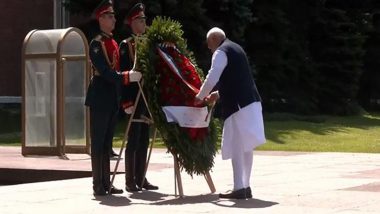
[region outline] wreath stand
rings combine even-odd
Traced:
[[[114,169],[110,183],[110,186],[107,194],[111,194],[111,190],[118,168],[123,152],[132,122],[136,122],[143,123],[152,124],[154,123],[152,115],[142,88],[142,83],[138,82],[139,90],[136,98],[136,102],[134,104],[134,108],[127,125],[117,161]],[[177,190],[178,188],[178,193],[181,198],[184,196],[183,192],[183,188],[179,165],[177,157],[177,154],[171,151],[174,161],[174,177],[175,195],[177,198]],[[142,115],[140,119],[134,119],[135,111],[138,103],[141,97],[143,98],[144,102],[149,114],[149,118]],[[141,182],[144,182],[152,151],[154,142],[156,141],[157,127],[154,130],[153,138],[150,143],[150,146],[143,178]],[[212,193],[214,193],[216,190],[210,174],[208,171],[204,175],[206,181]],[[140,186],[144,185],[142,183]]]
[[[181,180],[180,168],[178,162],[177,156],[176,154],[172,152],[173,157],[174,161],[174,171],[175,189],[175,196],[177,196],[177,188],[178,190],[178,194],[181,199],[184,196],[183,191],[182,178]],[[208,170],[204,175],[206,181],[210,189],[211,193],[214,193],[216,190],[213,181],[209,172]]]

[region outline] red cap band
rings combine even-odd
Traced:
[[[110,13],[114,13],[114,11],[112,7],[113,6],[107,5],[104,6],[99,8],[96,12],[96,19],[99,19],[100,16],[104,14],[109,12]]]
[[[132,21],[139,17],[144,17],[145,19],[145,15],[143,11],[136,11],[136,13],[132,14],[128,17],[127,21],[129,25],[133,22]]]

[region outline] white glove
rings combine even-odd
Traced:
[[[133,110],[134,110],[134,106],[129,106],[131,107],[128,107],[125,109],[124,110],[125,113],[128,114],[132,114]]]
[[[129,81],[132,82],[139,82],[141,80],[142,76],[141,72],[136,71],[132,70],[130,71],[129,72]]]

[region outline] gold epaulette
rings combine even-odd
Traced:
[[[128,38],[123,40],[122,42],[128,43],[132,41],[133,39],[133,37],[128,37]]]
[[[122,41],[123,44],[125,42],[127,49],[128,47],[128,52],[129,58],[133,64],[135,57],[135,48],[133,42],[134,42],[134,38],[135,37],[131,36],[127,38]]]
[[[103,38],[103,35],[99,34],[92,39],[99,42],[101,42]]]
[[[107,63],[111,68],[114,68],[113,63],[111,63],[111,62],[108,55],[107,54],[106,46],[105,45],[103,41],[103,40],[105,36],[101,34],[99,34],[93,38],[92,42],[95,41],[100,42],[102,50],[103,53]]]

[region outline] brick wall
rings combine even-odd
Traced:
[[[54,28],[54,0],[12,0],[10,1],[0,0],[0,27],[0,97],[5,96],[21,96],[21,51],[24,39],[28,32],[35,29],[50,29]],[[77,27],[83,30],[90,41],[96,31],[97,22],[92,19],[91,15],[71,15],[70,20],[71,26]],[[128,3],[123,1],[118,5],[122,8],[128,8]]]
[[[28,32],[34,29],[51,29],[54,25],[54,0],[14,0],[8,1],[0,0],[0,27],[0,96],[21,96],[21,52],[23,41]]]

